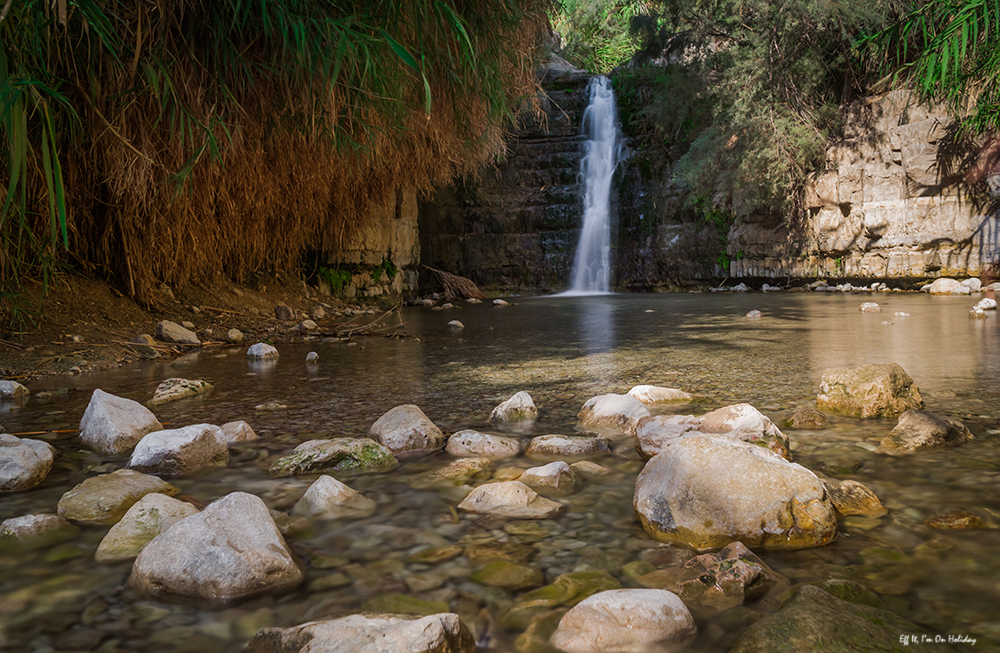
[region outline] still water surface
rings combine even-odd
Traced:
[[[835,418],[827,430],[789,430],[794,460],[818,472],[843,462],[862,465],[855,474],[830,474],[830,478],[859,480],[876,492],[891,513],[880,520],[847,518],[835,543],[820,549],[762,554],[763,560],[795,584],[842,577],[861,581],[887,598],[891,608],[935,633],[977,636],[977,651],[1000,642],[1000,530],[944,531],[924,526],[925,519],[959,508],[977,514],[993,525],[1000,524],[1000,341],[997,315],[974,321],[967,314],[975,299],[908,294],[852,295],[836,294],[692,295],[615,295],[579,298],[522,298],[505,308],[486,304],[451,310],[405,309],[401,332],[417,338],[283,344],[276,366],[250,368],[241,349],[209,350],[182,359],[136,365],[110,372],[37,382],[32,391],[70,387],[67,397],[0,408],[0,421],[10,433],[76,428],[94,388],[146,402],[159,382],[174,376],[208,380],[216,390],[206,397],[166,404],[153,412],[171,427],[246,419],[262,438],[233,448],[230,466],[173,482],[185,496],[207,503],[235,489],[258,494],[271,508],[288,511],[315,477],[271,479],[265,469],[303,440],[364,434],[380,415],[398,404],[415,403],[447,433],[464,428],[487,429],[491,408],[521,389],[532,394],[541,416],[521,437],[575,431],[575,415],[589,397],[645,384],[681,388],[697,397],[691,404],[658,410],[699,414],[739,401],[751,403],[779,424],[796,408],[813,404],[824,369],[896,361],[916,380],[929,410],[963,419],[978,439],[946,452],[896,459],[871,452],[896,421]],[[31,554],[0,556],[0,649],[18,651],[84,650],[239,651],[260,626],[285,626],[361,610],[367,601],[394,592],[444,602],[478,632],[489,629],[492,651],[513,651],[516,635],[496,626],[496,616],[519,594],[479,585],[467,579],[474,568],[463,556],[437,565],[411,564],[406,559],[421,547],[519,539],[538,550],[532,562],[550,581],[562,572],[606,568],[626,586],[636,586],[621,570],[629,561],[665,559],[632,516],[631,498],[641,462],[628,444],[600,462],[615,473],[586,481],[562,501],[568,509],[532,535],[499,521],[451,513],[461,495],[411,489],[406,477],[448,463],[449,455],[407,462],[393,473],[344,479],[378,503],[376,515],[363,520],[319,523],[293,541],[307,565],[307,581],[298,591],[218,610],[146,600],[124,587],[130,564],[97,565],[92,558],[106,528],[86,528],[75,541]],[[52,474],[39,488],[0,499],[0,520],[32,512],[53,512],[60,496],[85,478],[123,466],[128,458],[95,454],[80,448],[71,435],[44,435],[59,451]],[[703,620],[693,651],[724,650],[738,629],[737,619]],[[857,306],[872,298],[884,306],[881,314],[861,314]],[[762,613],[776,610],[778,598],[771,596],[749,607]],[[273,399],[287,408],[265,412],[254,407]],[[308,350],[319,352],[320,364],[307,367],[303,361]],[[499,464],[526,467],[540,463],[520,458]],[[764,312],[761,320],[743,317],[754,307]],[[465,323],[461,331],[445,327],[454,318]]]

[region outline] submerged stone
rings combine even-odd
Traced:
[[[375,502],[329,475],[322,475],[308,488],[304,496],[294,506],[292,514],[306,517],[323,519],[354,518],[362,518],[370,516],[375,512],[376,506]]]
[[[525,450],[525,455],[530,458],[543,461],[579,457],[593,457],[611,453],[611,442],[604,436],[569,436],[552,434],[532,438]]]
[[[0,553],[37,550],[73,539],[80,533],[80,528],[71,524],[61,517],[51,514],[32,514],[7,519],[0,523]]]
[[[678,389],[661,387],[648,385],[640,385],[634,387],[629,390],[628,395],[637,399],[645,405],[650,405],[660,403],[674,403],[691,401],[691,395]]]
[[[175,499],[159,492],[147,495],[131,506],[119,522],[113,525],[98,547],[94,558],[99,562],[111,562],[135,558],[151,540],[177,522],[200,511],[189,503]]]
[[[879,517],[884,515],[888,512],[874,493],[868,488],[862,484],[852,480],[847,480],[837,484],[828,486],[831,500],[838,513],[845,516],[854,515],[869,517]]]
[[[581,426],[588,430],[604,431],[634,435],[641,419],[650,416],[649,412],[643,403],[631,395],[607,394],[591,398],[584,405],[577,416]]]
[[[470,576],[470,580],[484,585],[512,590],[517,590],[539,585],[543,582],[544,578],[542,572],[536,568],[504,560],[495,560],[486,564]]]
[[[963,423],[953,418],[925,411],[907,410],[899,418],[897,424],[881,442],[876,452],[898,456],[937,451],[955,446],[974,439],[973,435]]]
[[[366,601],[362,606],[364,611],[425,616],[448,612],[448,603],[443,601],[429,601],[403,594],[393,593],[383,595]]]
[[[561,504],[541,497],[527,486],[517,481],[490,483],[475,488],[458,506],[459,510],[522,519],[544,519],[555,516],[562,508]]]
[[[923,403],[919,390],[913,380],[897,363],[867,364],[853,369],[832,369],[824,372],[817,401],[817,409],[863,418],[890,417],[898,415],[908,409],[920,409]]]

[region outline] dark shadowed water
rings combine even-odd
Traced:
[[[833,460],[860,463],[858,472],[830,477],[857,480],[872,488],[891,512],[884,519],[844,519],[839,539],[829,546],[800,552],[760,553],[764,561],[795,583],[835,578],[856,579],[883,595],[893,610],[936,633],[978,637],[977,651],[1000,642],[1000,530],[947,531],[927,527],[925,519],[960,508],[1000,526],[1000,331],[996,314],[983,321],[967,317],[975,298],[886,293],[875,295],[828,294],[620,295],[574,298],[524,298],[505,308],[486,304],[450,310],[405,309],[403,332],[417,338],[281,345],[277,365],[251,369],[242,348],[206,351],[178,360],[137,365],[111,372],[38,382],[31,390],[70,388],[67,396],[0,408],[0,424],[13,433],[76,428],[94,388],[146,402],[159,382],[172,376],[208,380],[216,389],[207,397],[174,402],[153,410],[170,427],[246,419],[262,439],[236,446],[229,467],[174,481],[184,495],[206,503],[236,489],[257,494],[272,508],[288,511],[315,477],[272,479],[265,472],[269,464],[304,440],[364,434],[378,417],[397,404],[415,403],[447,433],[468,427],[487,429],[491,408],[520,389],[531,393],[541,415],[523,436],[574,432],[577,412],[589,397],[645,384],[680,388],[696,396],[695,401],[670,411],[699,414],[739,401],[751,403],[779,424],[797,407],[812,406],[824,369],[882,362],[898,362],[919,385],[928,409],[962,419],[977,439],[949,451],[897,459],[872,453],[896,420],[865,421],[836,417],[825,430],[789,430],[794,460],[816,471]],[[396,592],[445,603],[478,632],[490,627],[492,650],[512,652],[517,634],[497,627],[496,616],[519,594],[480,585],[467,578],[475,569],[463,556],[434,566],[406,562],[411,553],[428,546],[519,539],[538,550],[532,563],[550,580],[570,570],[607,569],[626,586],[636,586],[621,569],[631,561],[662,559],[659,545],[646,536],[631,511],[632,491],[642,462],[628,445],[599,462],[615,473],[586,481],[565,498],[566,511],[533,535],[506,522],[452,513],[461,494],[415,490],[404,482],[408,476],[449,462],[447,454],[406,463],[393,473],[344,479],[378,503],[376,515],[357,521],[320,522],[293,541],[307,564],[307,582],[292,594],[262,597],[218,611],[145,599],[124,588],[131,564],[97,565],[92,556],[106,529],[89,527],[74,541],[35,553],[0,557],[0,649],[15,651],[239,651],[260,626],[285,626],[361,610],[367,601]],[[0,520],[32,512],[53,512],[61,495],[88,476],[122,467],[128,458],[92,454],[67,434],[38,436],[59,449],[55,467],[41,487],[0,498]],[[724,650],[738,630],[737,619],[702,620],[694,651]],[[861,314],[857,307],[870,299],[884,305],[881,314]],[[777,609],[776,595],[747,607],[765,613]],[[254,407],[273,399],[287,408],[265,412]],[[319,352],[320,364],[308,368],[303,361],[308,350]],[[520,458],[497,465],[526,467],[540,463]],[[761,320],[743,317],[755,307],[763,312]],[[465,323],[460,331],[445,327],[454,318]]]

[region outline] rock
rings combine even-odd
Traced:
[[[517,480],[543,495],[552,496],[563,496],[571,493],[575,485],[575,476],[569,465],[562,461],[555,461],[543,466],[531,468],[525,471]]]
[[[501,299],[496,299],[492,302],[494,306],[509,306],[509,303]]]
[[[629,390],[628,395],[633,397],[645,405],[650,405],[660,403],[665,403],[686,402],[692,399],[691,395],[678,389],[660,387],[648,385],[641,385],[633,387]]]
[[[925,521],[926,525],[938,529],[958,530],[975,529],[986,529],[989,527],[985,520],[977,515],[960,510],[936,516]]]
[[[181,326],[186,329],[191,330],[195,329],[196,325],[193,323],[189,321],[182,321]],[[193,310],[196,307],[192,307]],[[195,311],[196,313],[201,311]]]
[[[453,462],[438,469],[432,470],[410,478],[410,484],[417,489],[429,489],[457,487],[467,484],[475,480],[485,480],[490,477],[493,469],[492,462],[486,458],[464,458]]]
[[[0,493],[27,490],[40,484],[45,479],[52,468],[55,450],[52,446],[40,440],[22,439],[12,435],[0,433]]]
[[[627,652],[667,646],[680,646],[695,636],[696,628],[692,616],[679,597],[669,591],[652,589],[619,589],[598,593],[581,602],[564,615],[550,641],[556,648],[567,653]]]
[[[544,577],[541,571],[533,567],[504,560],[495,560],[486,564],[470,576],[470,580],[485,585],[493,587],[499,587],[509,590],[514,591],[540,585],[544,582]]]
[[[960,285],[968,288],[971,293],[979,293],[982,289],[982,283],[980,279],[974,277],[972,278],[966,279],[961,282],[960,281]]]
[[[962,422],[946,416],[919,410],[906,410],[899,418],[897,424],[881,442],[875,452],[898,456],[937,451],[955,446],[974,439],[973,435]]]
[[[248,645],[245,653],[472,653],[476,651],[476,641],[468,628],[455,613],[441,613],[418,618],[395,614],[375,614],[365,613],[327,621],[311,622],[290,628],[266,628],[258,632]]]
[[[342,518],[351,519],[368,517],[374,513],[376,506],[375,502],[329,475],[322,475],[310,486],[303,497],[294,506],[292,514],[311,518],[326,519],[338,519]]]
[[[224,603],[264,593],[273,594],[295,587],[302,581],[304,574],[275,525],[265,505],[258,497],[242,492],[233,492],[211,503],[201,512],[176,523],[149,542],[135,561],[128,583],[132,589],[149,596],[204,600],[215,603]]]
[[[991,292],[1000,292],[1000,282],[996,282],[988,285],[983,290]]]
[[[471,429],[466,429],[450,435],[447,441],[446,452],[456,457],[483,457],[491,459],[503,459],[517,456],[521,451],[521,444],[518,438],[498,436],[479,432]]]
[[[956,280],[948,278],[940,278],[932,282],[928,291],[931,294],[959,294],[958,290],[961,284]]]
[[[318,362],[319,358],[318,352],[313,351],[309,351],[306,357],[306,363],[314,363]]]
[[[882,311],[881,307],[878,303],[872,302],[865,302],[860,305],[859,310],[864,313],[879,313]]]
[[[561,504],[541,497],[526,485],[518,481],[507,481],[496,483],[489,483],[476,488],[457,506],[461,510],[476,513],[487,514],[519,519],[545,519],[555,516],[562,508]]]
[[[746,284],[741,282],[741,283],[731,288],[731,292],[749,292],[750,288]]]
[[[844,516],[855,515],[870,517],[880,517],[888,512],[874,493],[864,485],[852,480],[847,480],[835,485],[829,485],[828,490],[831,500],[838,513]]]
[[[587,430],[606,431],[635,435],[640,420],[650,415],[649,411],[641,401],[630,395],[606,394],[591,398],[584,405],[577,417],[581,425]]]
[[[634,497],[634,508],[645,530],[655,539],[702,551],[721,547],[738,540],[747,546],[768,549],[794,549],[819,546],[832,542],[837,533],[834,509],[821,480],[808,470],[758,446],[719,436],[699,435],[670,442],[648,462],[637,479]]]
[[[256,360],[275,359],[279,357],[277,349],[270,344],[259,342],[249,347],[246,355],[248,359]]]
[[[170,321],[161,321],[156,324],[155,331],[156,338],[161,341],[185,345],[201,345],[201,342],[195,333],[182,326]]]
[[[735,541],[716,554],[706,554],[695,557],[678,568],[669,568],[647,574],[638,579],[639,584],[648,587],[668,590],[680,597],[684,604],[704,616],[713,615],[740,604],[760,598],[781,581],[782,577],[776,573],[741,543]]]
[[[189,503],[175,499],[160,493],[153,493],[145,496],[129,508],[120,521],[113,525],[98,547],[94,558],[99,562],[113,562],[135,558],[151,540],[181,520],[199,512],[194,506]]]
[[[6,399],[21,400],[25,399],[30,395],[30,391],[23,385],[18,382],[9,380],[0,380],[0,399]]]
[[[224,441],[228,444],[259,439],[258,436],[247,422],[240,420],[224,424],[220,427]]]
[[[750,318],[761,318],[762,314],[760,310],[754,309],[752,310],[747,312],[745,316],[745,317]]]
[[[970,318],[979,319],[986,319],[987,316],[984,310],[976,306],[971,309],[969,314]]]
[[[785,420],[784,424],[787,428],[800,429],[822,429],[827,427],[829,422],[828,418],[821,412],[815,409],[807,407],[800,407],[795,411]]]
[[[534,420],[538,417],[538,412],[529,394],[523,391],[519,391],[511,397],[494,408],[490,416],[490,421],[494,423],[511,422],[516,422]]]
[[[530,458],[538,460],[548,460],[575,457],[582,457],[609,454],[611,450],[610,442],[607,438],[600,436],[568,436],[552,434],[532,438],[525,450],[525,454]]]
[[[477,544],[464,549],[464,556],[474,565],[483,565],[491,561],[502,560],[518,563],[528,563],[534,558],[538,551],[533,547],[518,543],[514,541],[503,542],[499,541],[489,541],[481,544]]]
[[[329,440],[312,440],[301,444],[290,454],[281,458],[270,467],[269,472],[272,476],[285,476],[332,471],[348,473],[377,473],[390,471],[398,467],[399,462],[385,447],[368,438],[340,438]]]
[[[215,388],[212,385],[202,380],[189,380],[181,378],[170,378],[160,383],[154,392],[154,396],[147,404],[154,406],[160,405],[184,398],[210,392]]]
[[[447,323],[447,327],[454,329],[463,329],[464,325],[461,321],[457,320],[452,320]],[[451,307],[446,305],[445,307]]]
[[[395,407],[384,414],[370,427],[368,437],[382,445],[395,455],[424,455],[440,450],[445,446],[446,438],[439,428],[415,405],[409,404]]]
[[[140,473],[130,469],[122,469],[111,473],[88,478],[63,495],[58,504],[58,514],[67,519],[80,523],[109,525],[117,523],[131,506],[147,495],[153,493],[161,493],[171,496],[178,494],[180,490],[155,476]]]
[[[978,308],[983,311],[996,310],[998,305],[996,300],[991,298],[982,298],[975,306],[975,308]]]
[[[231,328],[226,332],[225,339],[226,341],[232,343],[240,343],[244,338],[244,334],[239,330],[235,328]]]
[[[870,364],[849,370],[843,369],[832,369],[824,372],[817,401],[817,409],[840,413],[855,417],[868,418],[896,416],[908,409],[919,409],[923,403],[919,390],[911,378],[897,363]]]
[[[687,415],[656,416],[642,421],[636,434],[635,447],[641,457],[648,459],[660,452],[665,445],[680,438],[703,434],[719,435],[764,447],[786,458],[790,458],[788,439],[767,417],[748,404],[736,404],[719,409],[698,417]]]
[[[293,321],[295,317],[294,311],[286,305],[282,304],[279,304],[274,307],[274,312],[276,319],[283,321]]]
[[[601,465],[588,461],[579,461],[571,464],[570,467],[576,474],[580,474],[587,478],[592,478],[605,476],[611,473],[611,470]]]
[[[300,331],[311,331],[317,329],[318,325],[311,319],[307,319],[302,321],[298,324],[296,328]]]
[[[772,653],[779,650],[796,651],[822,651],[826,653],[855,653],[859,651],[902,651],[922,653],[954,651],[943,644],[931,644],[935,637],[891,612],[873,607],[844,601],[815,586],[802,586],[795,595],[783,605],[781,611],[757,621],[741,635],[729,653]],[[925,635],[927,644],[920,637]]]
[[[135,344],[139,344],[149,346],[154,346],[158,343],[151,335],[145,334],[138,334],[132,338],[129,342]]]
[[[310,312],[310,316],[315,320],[323,320],[326,316],[326,312],[323,306],[314,306]]]
[[[362,609],[367,612],[395,613],[402,615],[410,615],[427,616],[447,612],[449,608],[447,601],[428,601],[403,594],[394,593],[382,595],[362,603]]]
[[[615,577],[605,570],[586,570],[563,574],[559,576],[550,584],[527,593],[518,598],[521,609],[543,607],[547,608],[562,606],[572,607],[591,596],[609,590],[620,589],[621,585]]]
[[[209,424],[197,424],[181,428],[158,431],[148,434],[136,445],[129,463],[129,467],[141,472],[172,476],[180,476],[189,475],[206,467],[228,465],[229,456],[226,438],[219,427]]]
[[[137,402],[107,393],[99,389],[95,389],[80,424],[80,438],[85,445],[100,453],[115,454],[128,451],[148,433],[161,430],[162,426],[153,413]]]
[[[42,549],[75,538],[81,530],[61,517],[50,514],[31,514],[7,519],[0,523],[0,553],[29,551]]]

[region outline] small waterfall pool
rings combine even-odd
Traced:
[[[610,202],[612,178],[619,159],[621,147],[614,93],[608,77],[599,76],[592,79],[588,87],[590,102],[583,116],[584,133],[588,138],[584,145],[585,154],[581,162],[580,174],[584,188],[583,219],[581,235],[575,256],[570,289],[562,295],[587,295],[609,293],[611,272]]]

